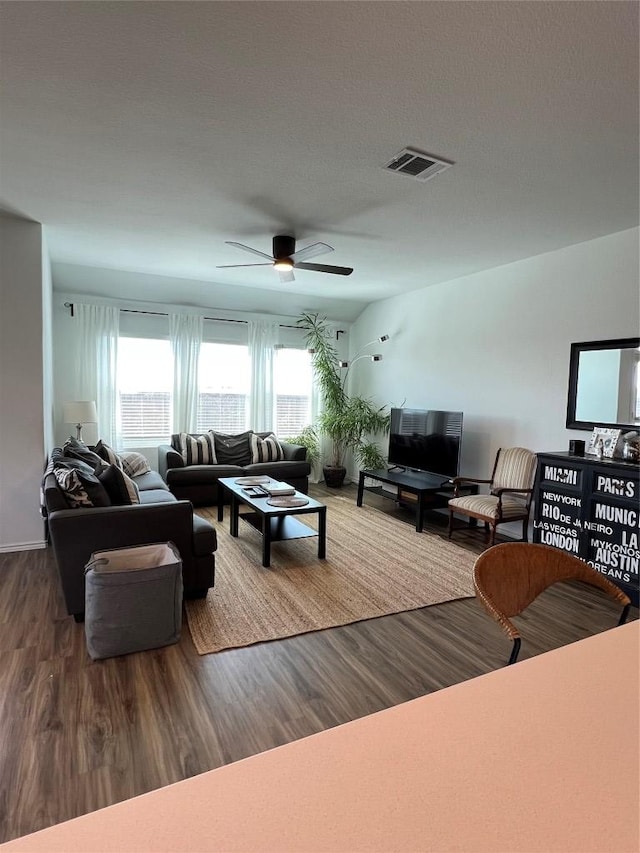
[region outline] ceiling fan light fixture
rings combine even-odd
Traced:
[[[323,242],[316,242],[296,251],[296,239],[290,235],[275,235],[272,240],[272,254],[268,255],[261,251],[234,241],[225,241],[226,244],[266,259],[267,264],[242,264],[222,265],[217,268],[226,268],[271,265],[274,270],[280,274],[280,282],[285,283],[295,281],[293,269],[347,276],[353,273],[353,268],[325,264],[309,263],[308,259],[329,253],[334,251],[333,247]]]
[[[287,258],[275,259],[273,266],[275,270],[284,272],[292,270],[294,266],[293,262]]]

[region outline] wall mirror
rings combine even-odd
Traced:
[[[595,426],[612,427],[629,430],[640,427],[640,337],[605,341],[574,343],[571,346],[567,414],[566,428],[590,430]]]

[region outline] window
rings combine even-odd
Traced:
[[[118,387],[122,436],[124,440],[144,440],[167,441],[171,431],[171,403],[173,380],[173,359],[170,342],[166,340],[126,337],[120,336],[118,347]]]
[[[284,438],[297,435],[304,427],[310,424],[312,419],[311,406],[311,399],[313,378],[311,356],[306,349],[277,349],[274,367],[274,383],[276,400],[275,433]]]
[[[211,429],[227,433],[239,433],[248,428],[247,419],[250,378],[250,364],[248,347],[234,344],[202,343],[200,349],[199,372],[199,391],[197,421],[197,432],[205,432]]]
[[[167,441],[172,430],[173,357],[170,340],[121,336],[119,340],[118,365],[118,386],[122,440],[130,446],[146,442],[158,443]],[[248,422],[251,371],[249,350],[246,345],[204,342],[200,346],[198,403],[195,431],[204,432],[211,429],[232,434],[256,427]],[[274,361],[275,415],[274,432],[283,438],[296,435],[311,422],[312,365],[310,355],[305,349],[276,349]]]

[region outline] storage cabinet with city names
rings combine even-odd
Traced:
[[[638,587],[640,556],[639,540],[640,526],[638,495],[638,480],[620,476],[613,476],[594,470],[592,496],[589,502],[588,520],[586,527],[589,534],[587,541],[587,562],[615,582]]]
[[[580,557],[610,579],[628,594],[637,607],[638,601],[638,573],[640,562],[639,466],[613,460],[602,460],[586,457],[580,458],[561,453],[539,454],[535,488],[534,541],[555,547]]]
[[[539,466],[537,482],[540,488],[536,491],[536,508],[534,516],[534,541],[552,546],[579,556],[581,542],[583,505],[582,498],[583,470],[577,466],[550,464]]]

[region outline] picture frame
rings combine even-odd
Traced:
[[[622,430],[602,427],[594,427],[592,432],[587,450],[587,454],[601,456],[605,458],[614,458],[621,435]]]

